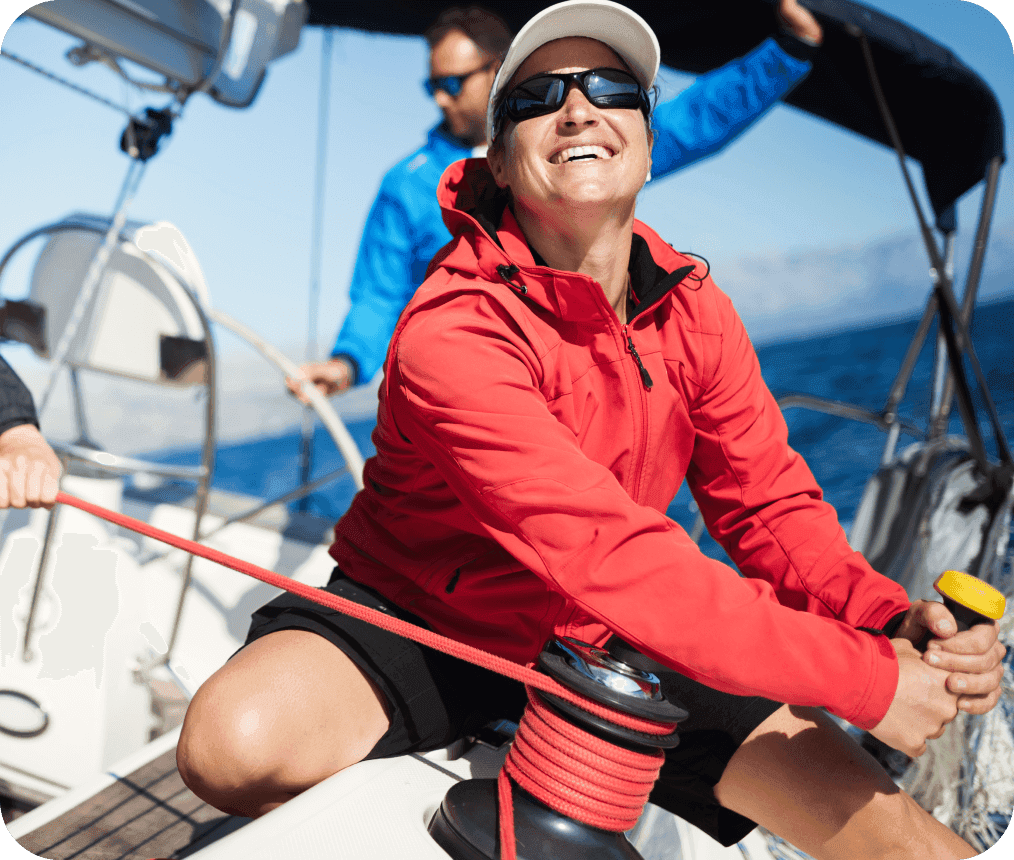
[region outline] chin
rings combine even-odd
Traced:
[[[628,199],[635,199],[638,189],[631,189],[629,194],[622,193],[615,183],[599,181],[587,181],[558,188],[560,198],[578,204],[599,204],[603,205],[610,204],[617,205]]]

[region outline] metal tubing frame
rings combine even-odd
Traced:
[[[929,255],[935,278],[934,294],[940,315],[940,326],[945,338],[957,394],[958,405],[973,454],[983,474],[989,474],[990,467],[982,435],[977,423],[974,405],[964,372],[963,357],[968,355],[992,425],[1000,458],[1005,463],[1011,463],[1012,459],[995,405],[991,396],[962,312],[958,306],[943,258],[924,216],[907,166],[904,148],[879,81],[868,38],[857,27],[855,33],[859,40],[878,107],[897,155],[904,180],[912,201],[926,249]],[[979,262],[975,274],[977,280],[985,247],[985,235],[980,235],[982,247],[976,249]],[[996,157],[991,163],[989,175],[993,175],[999,166]],[[988,229],[988,217],[980,220],[980,229],[984,226]],[[992,199],[993,191],[986,195]]]
[[[944,392],[948,380],[949,366],[946,351],[946,344],[942,332],[938,331],[936,335],[935,352],[930,405],[928,432],[932,435],[933,429],[945,401]],[[954,280],[955,230],[945,234],[945,263],[947,275]]]
[[[332,471],[310,482],[304,483],[292,490],[263,502],[248,510],[229,517],[213,529],[201,535],[202,541],[233,524],[249,520],[272,507],[285,504],[305,497],[349,472],[349,466],[346,464],[340,468]]]
[[[923,437],[924,433],[917,425],[896,416],[890,417],[882,413],[875,413],[864,408],[811,395],[792,393],[778,399],[777,404],[783,411],[792,408],[804,408],[830,415],[872,425],[886,431],[895,425],[917,438]]]
[[[217,368],[215,348],[208,316],[195,295],[173,270],[138,247],[145,258],[165,271],[182,287],[201,323],[207,350],[205,432],[201,464],[197,469],[163,466],[146,461],[94,451],[75,445],[60,446],[69,456],[119,474],[135,473],[131,466],[141,467],[137,471],[196,480],[195,513],[193,540],[199,540],[201,522],[206,511],[217,446],[216,429]],[[0,261],[0,278],[15,253],[26,244],[36,238],[70,230],[84,230],[104,236],[109,231],[96,226],[72,220],[66,220],[31,231],[16,242]],[[55,528],[56,517],[51,513],[33,591],[33,600],[26,626],[24,653],[26,662],[31,658],[30,637]],[[188,555],[167,650],[158,660],[162,663],[168,663],[176,640],[187,593],[192,577],[193,556]],[[117,235],[117,242],[134,244],[121,228]]]
[[[989,164],[980,212],[976,235],[962,299],[961,314],[962,323],[967,330],[970,326],[978,292],[995,203],[1002,158],[996,156]],[[943,395],[940,402],[938,412],[933,416],[930,429],[931,435],[944,435],[949,418],[954,392],[954,378],[949,372],[945,378]]]
[[[315,386],[304,380],[301,391],[310,401],[349,468],[350,473],[358,491],[363,488],[363,460],[362,455],[341,419],[325,397]],[[300,368],[279,350],[271,345],[252,330],[222,311],[213,309],[209,311],[209,318],[244,340],[286,376],[298,379],[303,377]]]
[[[32,595],[28,613],[25,620],[25,624],[22,647],[22,660],[26,663],[31,663],[35,656],[32,647],[32,641],[35,624],[35,620],[45,581],[45,574],[49,564],[49,559],[58,520],[60,506],[56,506],[48,512],[47,524],[38,566],[32,589]]]
[[[60,443],[52,443],[51,448],[68,459],[87,463],[96,468],[113,474],[122,475],[145,473],[175,480],[198,481],[208,473],[203,465],[194,467],[169,465],[120,455],[115,455],[76,444]]]
[[[216,354],[209,319],[200,303],[190,291],[186,290],[204,330],[208,354],[206,388],[207,394],[205,435],[202,453],[202,465],[204,473],[198,481],[194,507],[195,515],[192,539],[195,543],[200,540],[202,519],[207,510],[217,448],[216,429],[217,369]],[[188,553],[183,573],[176,610],[165,654],[156,665],[168,665],[177,640],[186,598],[192,578],[194,556]]]

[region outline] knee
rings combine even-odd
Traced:
[[[278,759],[271,747],[271,738],[264,730],[265,716],[255,703],[229,700],[217,694],[213,679],[198,691],[188,709],[181,732],[176,754],[177,767],[184,784],[201,799],[224,812],[250,817],[258,815],[263,802],[264,788],[272,782]]]

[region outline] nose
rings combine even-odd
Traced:
[[[571,82],[562,107],[558,114],[559,121],[562,125],[570,127],[580,126],[584,127],[596,124],[598,120],[598,110],[586,97],[576,82]]]
[[[444,89],[437,89],[433,97],[434,101],[441,110],[446,110],[455,101]]]

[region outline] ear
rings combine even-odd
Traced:
[[[504,132],[501,130],[501,134],[497,141],[489,146],[486,156],[488,164],[495,181],[499,188],[503,189],[507,188],[505,164],[506,163],[503,136]]]
[[[652,167],[652,153],[655,136],[654,132],[650,127],[647,131],[647,143],[648,149],[647,153],[648,167],[645,182],[646,183],[650,181],[652,177],[651,169]]]

